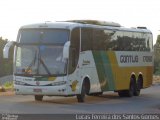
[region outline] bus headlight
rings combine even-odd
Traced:
[[[52,83],[52,86],[57,86],[66,84],[66,81],[59,81],[61,82],[56,82]]]

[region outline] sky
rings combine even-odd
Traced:
[[[51,22],[58,21],[78,19],[82,19],[99,20],[116,22],[121,24],[121,26],[128,27],[133,27],[144,26],[151,30],[153,34],[153,43],[155,44],[156,43],[157,35],[160,34],[160,0],[1,0],[0,3],[0,35],[3,39],[7,39],[11,41],[15,41],[17,36],[18,30],[21,26],[28,24],[45,22],[46,21],[53,21]]]

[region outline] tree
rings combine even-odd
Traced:
[[[156,44],[154,46],[154,72],[155,74],[159,74],[160,76],[160,35],[158,35],[157,38]]]
[[[4,38],[0,37],[0,77],[3,76],[9,75],[12,74],[13,70],[13,46],[10,50],[10,56],[9,54],[10,58],[8,59],[4,59],[3,56],[3,49],[5,45],[8,41],[7,39],[2,39]]]
[[[157,38],[156,44],[160,45],[160,35],[158,35]]]

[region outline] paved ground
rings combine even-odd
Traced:
[[[19,114],[17,113],[34,114],[69,114],[76,113],[74,114],[81,113],[159,113],[160,115],[160,87],[159,85],[155,85],[151,87],[146,89],[143,89],[140,96],[139,97],[125,98],[121,98],[115,93],[111,92],[107,92],[103,95],[98,97],[88,96],[87,95],[86,102],[84,103],[78,103],[76,97],[48,97],[46,96],[42,102],[35,102],[33,96],[28,96],[14,95],[12,92],[7,94],[0,95],[0,113],[14,113]]]
[[[154,80],[154,85],[149,88],[141,90],[141,95],[137,97],[128,98],[122,97],[124,98],[120,98],[117,93],[111,92],[107,92],[100,96],[99,97],[87,96],[86,101],[85,103],[78,103],[76,97],[49,97],[45,96],[43,101],[42,102],[38,102],[34,101],[34,97],[33,96],[29,96],[15,95],[13,91],[1,92],[0,93],[0,112],[4,116],[8,116],[6,114],[20,115],[17,117],[21,118],[21,114],[23,116],[23,120],[44,120],[47,116],[47,120],[52,120],[54,116],[54,119],[60,120],[58,116],[60,116],[64,116],[60,119],[71,120],[77,119],[77,115],[82,114],[135,114],[151,114],[155,113],[156,114],[160,114],[160,86],[159,77],[157,77],[155,82]],[[61,115],[63,114],[74,114],[74,116],[72,115],[73,116]],[[1,114],[0,115],[0,119],[3,119],[2,118]],[[33,114],[31,115],[28,114]],[[58,115],[57,117],[56,114]],[[15,119],[18,120],[20,119]]]

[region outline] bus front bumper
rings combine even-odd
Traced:
[[[18,85],[14,85],[15,90],[15,94],[20,95],[51,95],[55,96],[53,95],[58,96],[67,96],[67,90],[66,85],[54,86],[26,86]]]

